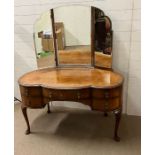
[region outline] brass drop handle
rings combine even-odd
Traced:
[[[49,93],[49,98],[52,98],[52,92]]]

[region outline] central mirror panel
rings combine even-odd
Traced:
[[[91,7],[79,6],[74,5],[70,6],[65,6],[52,9],[54,13],[55,29],[57,46],[58,64],[59,66],[74,65],[91,65]]]

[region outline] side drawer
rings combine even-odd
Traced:
[[[42,92],[42,88],[40,87],[28,87],[20,86],[20,90],[23,104],[27,106],[27,107],[34,108],[41,108],[45,106],[44,101],[43,103]]]
[[[92,108],[93,110],[106,111],[111,111],[120,107],[121,107],[121,103],[119,98],[115,98],[106,100],[105,99],[101,100],[97,99],[93,99]]]
[[[21,95],[26,96],[42,96],[42,88],[40,87],[28,87],[20,86],[20,89]]]
[[[44,97],[49,98],[54,101],[54,100],[58,100],[56,101],[61,100],[59,101],[64,100],[75,100],[86,99],[90,98],[90,89],[86,89],[74,90],[63,90],[51,89],[43,88],[43,95]]]
[[[34,97],[28,96],[30,97],[22,96],[22,101],[24,104],[25,105],[28,107],[33,108],[42,108],[46,105],[43,103],[43,101],[42,97]]]
[[[121,87],[116,87],[118,88],[104,89],[94,89],[96,88],[92,89],[92,94],[93,98],[99,99],[110,98],[120,97],[121,95]]]

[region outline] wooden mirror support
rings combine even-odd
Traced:
[[[55,28],[54,15],[53,9],[51,9],[51,18],[53,30],[55,55],[55,59],[56,63],[55,67],[51,67],[40,69],[27,73],[20,78],[18,82],[19,83],[22,100],[21,108],[27,125],[26,135],[31,133],[29,121],[27,114],[27,108],[34,108],[32,109],[44,108],[47,104],[47,112],[50,114],[51,110],[49,102],[54,101],[73,101],[82,103],[91,107],[91,110],[103,112],[106,117],[108,112],[113,112],[115,115],[114,141],[120,141],[118,134],[118,130],[121,116],[122,108],[122,97],[123,81],[123,77],[119,74],[111,70],[110,69],[111,66],[108,64],[110,57],[104,58],[107,62],[105,64],[108,66],[97,67],[97,63],[104,60],[98,56],[104,54],[111,55],[112,46],[111,42],[109,42],[112,38],[111,24],[109,18],[92,6],[91,11],[91,64],[89,67],[82,64],[81,66],[73,66],[61,67],[59,66],[57,48],[57,36],[55,32]],[[87,54],[72,52],[74,56],[77,56],[77,61],[81,60],[88,61],[86,56]],[[100,27],[102,25],[106,27],[106,31],[104,34],[104,38],[101,39],[97,27]],[[110,32],[111,37],[105,45],[104,42],[107,38]],[[64,54],[64,60],[69,58],[69,54],[66,56],[63,52],[62,55]],[[98,26],[97,21],[102,21]],[[72,62],[76,61],[74,58]],[[109,70],[104,70],[108,68]]]

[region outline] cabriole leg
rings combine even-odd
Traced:
[[[47,103],[47,110],[48,108],[47,113],[51,113],[50,108],[50,103]]]
[[[27,129],[25,133],[26,135],[30,134],[30,127],[28,118],[27,113],[27,107],[23,106],[21,106],[22,112],[25,119],[27,125]]]
[[[120,122],[121,116],[121,110],[113,112],[115,113],[115,125],[114,136],[114,140],[118,142],[120,141],[120,137],[118,135],[118,130]]]

